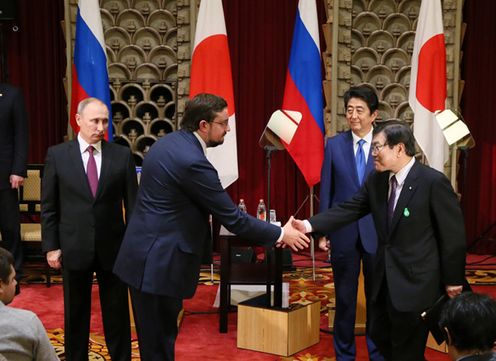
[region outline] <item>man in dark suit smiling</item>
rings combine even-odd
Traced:
[[[345,113],[350,130],[329,138],[326,143],[324,160],[321,175],[319,212],[323,212],[331,207],[349,199],[356,194],[367,177],[374,169],[371,147],[373,124],[378,114],[378,99],[374,89],[364,85],[350,88],[344,95]],[[369,303],[372,280],[372,271],[377,244],[377,236],[371,215],[367,215],[359,220],[331,233],[319,240],[319,247],[327,251],[332,244],[330,256],[335,286],[335,310],[333,339],[336,361],[354,361],[356,357],[355,330],[357,296],[360,270],[364,276],[364,288],[367,304]],[[369,336],[368,321],[366,339],[370,361],[384,361]]]
[[[124,208],[129,218],[136,197],[137,179],[133,158],[129,149],[119,145],[105,142],[103,138],[108,124],[109,113],[106,105],[97,98],[87,98],[79,103],[76,119],[80,129],[77,139],[49,148],[42,181],[42,243],[49,265],[56,269],[62,268],[64,294],[65,350],[67,360],[88,360],[88,348],[93,274],[96,273],[99,286],[101,308],[106,341],[112,360],[131,361],[130,328],[127,287],[113,274],[112,270],[125,230]]]
[[[387,361],[423,361],[428,329],[420,317],[421,312],[433,305],[443,292],[453,297],[461,293],[464,273],[466,251],[464,221],[457,197],[445,175],[415,161],[415,141],[410,127],[400,122],[390,121],[375,129],[371,148],[374,159],[375,171],[369,176],[357,195],[349,201],[340,204],[305,221],[295,220],[292,224],[302,231],[324,233],[337,229],[371,212],[378,235],[378,248],[373,270],[372,300],[370,306],[370,335]]]

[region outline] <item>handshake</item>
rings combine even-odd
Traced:
[[[310,237],[306,236],[307,230],[304,222],[295,218],[291,216],[287,223],[282,227],[284,233],[282,239],[275,245],[278,247],[290,247],[293,251],[297,252],[302,249],[307,248],[310,241]]]

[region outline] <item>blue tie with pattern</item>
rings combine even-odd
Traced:
[[[364,139],[360,139],[358,142],[358,148],[356,154],[356,165],[359,182],[360,186],[363,182],[364,177],[366,164],[365,159],[365,154],[363,149],[363,145],[366,141]]]

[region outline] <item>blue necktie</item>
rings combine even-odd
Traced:
[[[360,139],[358,142],[358,148],[356,154],[356,165],[359,182],[360,186],[363,182],[364,177],[366,164],[365,159],[365,154],[363,149],[363,145],[366,141],[364,139]]]

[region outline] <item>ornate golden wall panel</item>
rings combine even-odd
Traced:
[[[184,110],[184,104],[189,92],[190,63],[194,37],[194,26],[200,0],[100,0],[101,11],[108,57],[113,119],[117,141],[131,147],[139,164],[154,140],[177,128],[177,122]],[[347,129],[342,98],[345,91],[352,85],[367,83],[376,88],[380,99],[379,121],[396,118],[412,123],[413,115],[408,103],[408,94],[410,75],[410,65],[417,19],[421,0],[322,0],[328,17],[322,28],[326,46],[322,53],[325,70],[325,78],[323,82],[326,105],[324,110],[327,136]],[[462,0],[442,0],[448,65],[448,103],[457,108],[458,89],[453,86],[459,83],[459,60],[460,36],[456,34],[461,22],[460,8]],[[77,0],[69,0],[71,28],[73,40]]]

